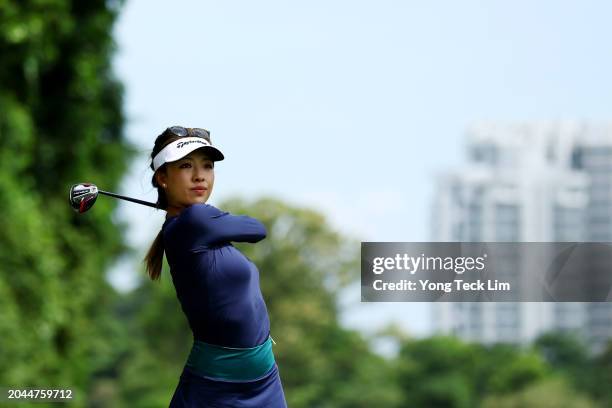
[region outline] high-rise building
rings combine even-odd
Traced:
[[[570,122],[511,124],[482,123],[471,127],[467,133],[467,162],[465,167],[438,175],[432,222],[432,240],[454,242],[562,242],[585,241],[612,242],[612,126],[599,126]],[[612,303],[539,303],[533,302],[511,303],[475,303],[436,303],[433,310],[434,329],[439,333],[453,334],[465,339],[487,343],[504,342],[526,344],[542,333],[552,330],[577,331],[594,351],[599,351],[612,336]],[[516,265],[507,264],[507,276],[516,286],[526,282],[521,275],[520,260],[515,258]]]

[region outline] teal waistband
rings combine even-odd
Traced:
[[[247,381],[257,379],[267,373],[273,366],[275,362],[274,356],[272,350],[272,339],[270,336],[264,343],[258,346],[250,348],[232,348],[209,344],[198,340],[195,341],[187,361],[186,366],[193,370],[197,373],[206,377],[217,379],[236,381]]]

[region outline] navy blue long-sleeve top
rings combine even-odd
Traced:
[[[266,306],[260,289],[258,268],[252,262],[230,243],[235,242],[258,242],[266,237],[266,230],[261,222],[249,216],[239,216],[224,212],[209,204],[195,204],[182,210],[179,215],[166,219],[162,228],[165,251],[176,293],[196,340],[223,346],[244,348],[258,346],[268,339],[270,331],[270,324]]]

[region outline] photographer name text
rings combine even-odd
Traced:
[[[379,291],[441,291],[446,293],[450,293],[454,291],[468,292],[489,291],[510,291],[511,287],[510,283],[497,280],[478,280],[471,282],[457,279],[449,282],[434,282],[424,279],[420,279],[417,281],[410,281],[405,279],[395,282],[385,282],[382,280],[373,280],[373,286],[374,290]]]

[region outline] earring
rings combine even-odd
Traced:
[[[165,188],[166,188],[166,184],[162,184],[162,187]]]

